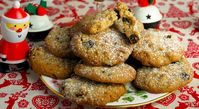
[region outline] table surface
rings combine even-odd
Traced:
[[[179,39],[180,39],[185,47],[186,47],[185,54],[194,70],[194,78],[192,82],[188,85],[176,91],[169,96],[157,102],[136,108],[153,109],[169,109],[175,109],[194,108],[199,108],[199,58],[199,30],[196,28],[199,28],[199,19],[198,21],[199,13],[199,1],[197,0],[162,0],[158,0],[156,5],[160,10],[163,15],[163,19],[159,28],[170,31],[180,35]],[[33,109],[37,108],[42,109],[45,107],[45,109],[49,109],[53,108],[58,109],[65,109],[74,108],[83,109],[89,108],[82,106],[78,106],[65,99],[60,98],[51,92],[42,82],[36,74],[28,72],[15,72],[4,74],[0,72],[0,99],[1,109],[11,109],[24,108]],[[62,27],[69,26],[73,25],[75,21],[79,20],[83,15],[91,13],[95,11],[96,3],[91,0],[49,0],[48,14],[53,23]],[[11,5],[13,1],[11,0],[0,0],[0,14],[7,10]],[[106,0],[103,3],[104,8],[113,7],[117,0]],[[136,0],[119,0],[127,3],[126,4],[133,9],[137,5]],[[23,6],[30,2],[35,2],[35,0],[21,0]],[[101,107],[89,107],[90,108],[105,109]],[[133,109],[132,107],[127,109]]]

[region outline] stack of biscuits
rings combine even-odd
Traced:
[[[138,66],[136,70],[136,77],[134,81],[134,86],[139,87],[137,88],[143,89],[149,92],[156,93],[172,92],[173,91],[178,89],[179,88],[184,86],[190,82],[192,81],[193,75],[192,69],[187,60],[183,55],[184,48],[183,47],[180,43],[177,36],[174,34],[170,32],[163,31],[152,29],[148,29],[150,30],[144,30],[141,34],[142,37],[140,39],[133,47],[132,57],[139,61],[141,64],[141,66]]]
[[[63,83],[60,87],[61,92],[66,98],[79,104],[86,104],[103,106],[110,102],[118,100],[126,91],[125,84],[130,82],[140,89],[143,89],[153,93],[171,92],[185,85],[191,81],[193,77],[192,71],[187,60],[183,56],[183,48],[174,34],[167,32],[154,29],[144,30],[144,26],[134,17],[132,12],[124,3],[118,2],[115,10],[107,10],[89,15],[84,17],[71,28],[54,28],[45,39],[45,44],[42,46],[33,48],[30,53],[29,57],[29,61],[32,68],[36,73],[60,79],[65,79]],[[127,59],[132,61],[128,64]],[[139,67],[136,61],[140,62]]]
[[[119,99],[122,95],[126,93],[126,89],[124,84],[133,81],[135,78],[136,72],[134,68],[124,62],[126,61],[131,54],[133,49],[133,45],[128,38],[131,37],[131,41],[135,43],[139,37],[140,29],[136,30],[138,25],[142,25],[141,26],[143,30],[143,24],[137,21],[134,17],[131,11],[126,8],[126,14],[130,14],[129,17],[127,15],[123,15],[122,8],[118,2],[118,8],[115,10],[106,10],[99,13],[88,15],[84,17],[73,27],[74,31],[71,39],[70,44],[72,51],[76,56],[81,58],[81,61],[75,66],[74,71],[75,75],[70,78],[65,80],[62,87],[62,94],[67,98],[79,104],[104,105],[109,102]],[[120,31],[115,25],[118,20],[118,28],[120,24],[121,25],[132,25],[128,27],[128,31],[129,35],[127,38],[124,32],[125,27]],[[122,22],[123,17],[128,17],[123,21]],[[138,22],[135,26],[133,22]],[[133,35],[132,36],[133,32],[138,34]],[[127,7],[126,5],[123,6]]]
[[[36,73],[40,75],[46,75],[53,78],[60,79],[65,79],[69,77],[72,73],[75,66],[79,60],[75,58],[71,50],[69,45],[70,39],[70,34],[69,36],[70,30],[69,32],[67,28],[61,28],[55,27],[57,28],[53,28],[45,39],[45,43],[40,46],[33,47],[30,52],[29,55],[28,60],[31,67],[34,71]]]

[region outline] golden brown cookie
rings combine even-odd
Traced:
[[[44,75],[49,76],[54,78],[63,79],[68,78],[73,71],[74,65],[75,67],[76,62],[75,60],[71,60],[59,58],[51,54],[46,48],[42,47],[37,47],[32,49],[29,55],[29,62],[34,72],[35,72],[40,75]]]
[[[125,83],[133,81],[135,78],[136,72],[134,68],[126,64],[123,63],[112,67],[108,66],[93,66],[86,64],[77,64],[74,70],[75,74],[80,76],[83,77],[87,78],[94,81],[106,83]]]
[[[62,28],[56,27],[57,28],[53,28],[45,39],[45,43],[47,48],[48,48],[51,53],[58,57],[69,57],[73,55],[73,54],[70,48],[70,42],[71,38],[70,33],[70,29],[66,28]]]
[[[62,94],[66,97],[65,98],[76,103],[81,105],[86,104],[98,106],[105,106],[107,103],[115,101],[119,99],[126,91],[125,86],[121,84],[109,84],[99,83],[82,78],[78,77],[79,76],[75,76],[70,78],[69,78],[64,81],[60,89]]]
[[[137,73],[136,78],[134,81],[134,82],[137,87],[150,92],[154,93],[158,93],[171,92],[180,88],[191,82],[191,81],[193,77],[193,72],[191,66],[190,66],[188,61],[184,57],[178,62],[172,63],[167,66],[165,66],[158,68],[147,67],[143,67],[137,70]]]
[[[114,22],[117,18],[117,17],[116,13],[112,10],[106,10],[98,13],[94,13],[89,15],[85,15],[80,21],[78,25],[80,25],[82,31],[86,34],[95,34],[103,31],[107,29],[114,24]]]
[[[118,16],[118,20],[115,21],[115,26],[119,31],[123,33],[128,37],[131,42],[132,43],[136,43],[139,39],[141,37],[140,35],[141,33],[144,29],[144,27],[142,23],[136,19],[131,11],[127,6],[127,5],[121,2],[118,2],[116,7],[115,12],[116,12]]]
[[[111,66],[122,63],[128,58],[132,51],[132,46],[126,37],[121,34],[121,33],[114,29],[107,29],[107,30],[94,35],[89,35],[81,33],[77,34],[72,38],[71,43],[72,50],[74,53],[74,54],[83,59],[83,61],[92,65],[98,66],[105,65],[109,65]]]
[[[143,65],[148,66],[159,67],[170,64],[170,63],[178,61],[182,58],[184,49],[180,42],[178,40],[177,36],[170,32],[157,30],[155,29],[150,29],[142,32],[142,36],[139,41],[135,44],[133,45],[133,49],[132,56],[141,62]]]

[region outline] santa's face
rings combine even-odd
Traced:
[[[12,43],[16,42],[20,42],[23,41],[26,37],[28,32],[29,26],[29,21],[27,21],[23,23],[14,23],[2,22],[1,29],[2,35],[4,40],[8,41],[9,42],[14,42]]]

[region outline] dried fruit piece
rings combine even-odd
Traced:
[[[92,48],[94,45],[95,44],[94,41],[90,40],[89,41],[83,42],[83,45],[87,48]]]
[[[133,36],[132,34],[129,38],[130,42],[134,44],[135,43],[139,40],[139,37],[138,37],[133,34]]]
[[[180,76],[182,79],[186,81],[187,80],[189,80],[190,76],[190,75],[184,72],[185,73],[181,73]]]

